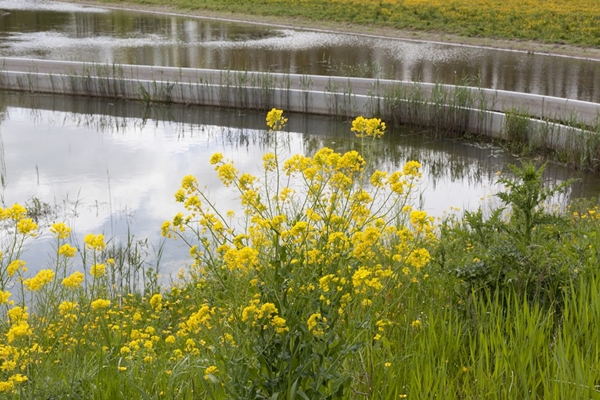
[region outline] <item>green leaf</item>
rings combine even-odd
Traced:
[[[135,388],[143,399],[148,400],[152,400],[152,398],[144,391],[138,386],[130,379],[128,379],[129,383]]]
[[[299,391],[295,392],[305,400],[310,400],[308,396],[300,389],[297,390]]]

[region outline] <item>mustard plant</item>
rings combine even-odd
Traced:
[[[237,170],[233,161],[217,152],[209,159],[223,185],[231,189],[240,200],[240,215],[218,208],[195,176],[185,176],[175,197],[186,209],[162,226],[163,235],[182,239],[188,246],[193,265],[182,277],[188,287],[196,287],[202,303],[198,316],[189,317],[189,333],[210,338],[215,349],[211,355],[218,374],[207,374],[212,382],[223,385],[230,397],[269,398],[286,395],[310,399],[343,397],[356,382],[368,386],[373,377],[372,352],[382,351],[387,342],[386,335],[396,322],[397,306],[406,292],[422,278],[422,270],[430,261],[428,245],[436,240],[433,233],[432,218],[411,206],[421,172],[419,162],[409,160],[400,171],[366,173],[367,158],[372,155],[351,151],[341,154],[324,147],[311,156],[297,154],[286,160],[280,160],[277,138],[284,137],[285,118],[281,110],[272,109],[266,118],[273,149],[262,156],[262,176],[255,176]],[[385,124],[379,120],[358,117],[351,127],[361,140],[376,139],[385,133]],[[360,359],[371,360],[363,364],[360,381],[350,366],[358,364]]]

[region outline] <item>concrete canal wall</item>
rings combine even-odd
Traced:
[[[447,136],[467,132],[505,139],[520,140],[558,151],[568,151],[593,133],[573,126],[573,121],[582,126],[598,126],[600,111],[600,104],[554,97],[470,87],[375,79],[305,75],[127,65],[105,65],[76,62],[7,58],[0,58],[0,89],[34,92],[119,98],[149,102],[165,102],[267,110],[273,107],[295,112],[353,117],[360,115],[367,117],[378,116],[387,121],[426,127]]]

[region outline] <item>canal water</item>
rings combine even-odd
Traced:
[[[0,0],[0,56],[41,58],[45,59],[223,69],[326,75],[343,75],[456,84],[468,76],[474,84],[484,87],[600,102],[600,65],[598,61],[481,48],[302,30],[251,24],[245,24],[175,15],[167,15],[105,9],[50,1],[22,0]]]

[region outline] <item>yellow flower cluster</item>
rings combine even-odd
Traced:
[[[327,322],[327,318],[323,317],[320,313],[314,313],[308,318],[307,323],[308,330],[315,336],[319,338],[324,335],[324,330],[328,328]]]
[[[7,315],[8,314],[11,325],[6,335],[9,344],[21,337],[31,335],[32,330],[28,322],[29,315],[27,312],[27,308],[23,307],[16,306],[8,311]]]
[[[16,386],[21,383],[25,382],[28,380],[27,376],[20,374],[14,374],[7,380],[9,381],[0,381],[0,393],[4,393],[14,391]]]
[[[151,298],[149,302],[152,307],[155,311],[160,311],[162,308],[162,302],[163,298],[161,294],[154,294]]]
[[[15,204],[11,207],[7,208],[0,208],[0,220],[2,221],[6,220],[11,219],[15,222],[18,222],[24,218],[27,214],[27,209],[19,204]]]
[[[55,238],[60,239],[67,239],[71,233],[71,229],[65,224],[61,222],[57,222],[59,223],[53,223],[51,226],[50,231],[54,234]]]
[[[185,328],[190,332],[195,333],[199,332],[202,327],[210,330],[212,328],[211,323],[211,316],[215,314],[215,307],[211,308],[208,304],[203,304],[197,312],[191,314],[187,321],[185,323]]]
[[[26,263],[25,261],[20,260],[16,259],[18,260],[13,260],[7,267],[7,272],[9,277],[11,277],[15,275],[19,270],[24,273],[25,272],[27,272],[27,268],[25,267]]]
[[[244,308],[241,315],[241,321],[245,322],[251,320],[253,326],[261,326],[264,331],[270,326],[274,327],[275,331],[280,334],[289,331],[289,327],[286,324],[286,320],[278,315],[278,309],[273,303],[267,302],[260,305],[260,299],[252,299],[250,305]]]
[[[100,278],[105,275],[106,269],[106,265],[104,264],[93,264],[90,270],[91,275],[95,278]]]
[[[92,234],[90,233],[84,237],[84,243],[88,249],[97,251],[101,251],[105,249],[106,245],[104,239],[104,235],[102,234]]]
[[[7,291],[4,291],[0,290],[0,305],[8,303],[8,300],[11,295],[11,293]]]
[[[38,272],[38,273],[35,277],[24,280],[23,283],[25,287],[32,291],[36,291],[40,289],[45,285],[49,283],[54,279],[55,274],[54,270],[46,269]]]
[[[367,119],[361,116],[354,119],[352,123],[351,131],[355,132],[357,137],[361,138],[365,137],[380,138],[384,134],[386,127],[385,123],[380,120],[382,119],[374,118],[369,118]]]
[[[287,118],[283,117],[283,111],[274,108],[268,112],[266,119],[267,126],[269,127],[271,131],[281,131],[284,127],[287,122]]]
[[[92,310],[99,310],[104,309],[109,307],[111,303],[110,300],[104,299],[98,299],[91,302],[91,306]]]
[[[218,368],[217,367],[213,365],[206,368],[205,371],[204,379],[206,380],[210,380],[211,376],[212,376],[218,372]]]
[[[38,228],[38,225],[30,218],[25,218],[27,219],[22,219],[17,222],[17,231],[22,234],[24,235],[28,235],[34,237],[38,234],[36,232]]]
[[[59,247],[58,254],[61,256],[65,257],[70,258],[74,257],[77,250],[76,248],[71,245],[67,243]]]
[[[63,279],[62,283],[65,287],[70,288],[76,288],[80,286],[84,279],[84,277],[83,273],[82,273],[78,271],[75,272],[69,276]]]
[[[72,313],[78,308],[78,304],[76,302],[64,301],[60,303],[58,308],[61,315],[67,315]]]

